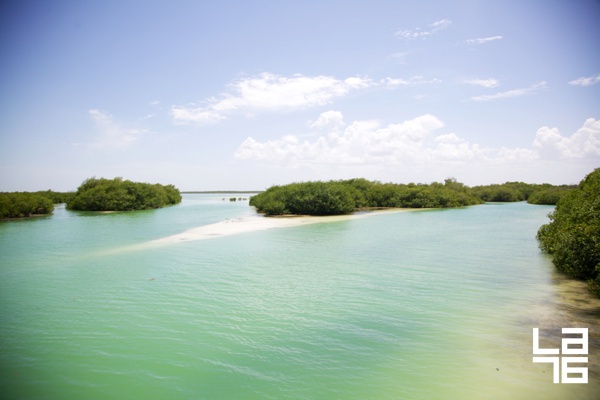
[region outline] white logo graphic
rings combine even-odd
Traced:
[[[577,335],[581,337],[562,337],[562,349],[556,348],[539,348],[539,328],[533,328],[533,355],[546,355],[543,357],[533,357],[533,363],[553,363],[553,383],[588,383],[588,371],[587,367],[572,367],[568,365],[576,363],[581,364],[588,362],[588,328],[562,328],[562,334]],[[572,355],[585,355],[585,357],[577,356]],[[558,355],[556,356],[545,356],[547,355]]]

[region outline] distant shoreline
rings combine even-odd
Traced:
[[[261,193],[262,191],[255,190],[245,191],[237,191],[225,190],[223,191],[182,191],[179,193],[186,194],[246,194],[257,193]]]

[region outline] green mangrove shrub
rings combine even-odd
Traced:
[[[89,178],[81,184],[74,196],[67,203],[67,209],[85,211],[127,211],[160,208],[169,205],[176,204],[181,202],[181,193],[172,185],[165,185],[134,182],[120,178],[109,179],[101,178]]]
[[[15,218],[22,218],[37,215],[49,214],[53,212],[54,208],[53,201],[49,198],[41,194],[25,192],[13,192],[11,193],[0,193],[0,219]]]
[[[591,291],[600,297],[600,167],[586,176],[576,189],[568,191],[558,202],[554,211],[549,215],[551,222],[542,226],[537,234],[541,249],[550,254],[553,262],[557,269],[574,278],[586,280]]]
[[[455,207],[465,206],[482,203],[481,199],[470,193],[467,187],[453,179],[447,179],[445,183],[419,184],[405,184],[383,183],[360,178],[356,179],[323,182],[319,181],[296,183],[280,186],[273,186],[263,192],[251,197],[249,204],[267,215],[295,214],[304,215],[335,215],[346,214],[361,208],[370,207],[436,208]]]

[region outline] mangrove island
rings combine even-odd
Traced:
[[[128,211],[160,208],[180,203],[182,199],[179,190],[172,185],[165,185],[134,182],[117,177],[113,179],[97,178],[89,178],[80,185],[75,194],[66,204],[67,209],[81,211]]]
[[[358,178],[349,180],[327,181],[311,181],[271,187],[265,191],[251,197],[250,205],[256,207],[257,211],[269,215],[297,214],[302,215],[340,215],[366,208],[444,208],[470,206],[487,202],[504,202],[527,201],[533,204],[544,204],[553,205],[569,191],[574,189],[571,185],[555,186],[548,184],[529,184],[521,182],[508,182],[503,184],[469,187],[453,178],[446,179],[443,183],[419,184],[411,183],[407,184],[385,183]]]

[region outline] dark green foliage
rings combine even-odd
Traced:
[[[32,215],[51,214],[54,208],[52,200],[40,194],[23,192],[14,192],[12,193],[0,193],[0,219],[13,218],[19,218],[28,217]]]
[[[576,189],[567,191],[559,201],[554,212],[549,215],[551,222],[541,227],[537,235],[541,249],[549,253],[557,269],[575,278],[587,280],[591,291],[600,297],[600,168],[595,170],[584,178]]]
[[[266,191],[251,197],[250,204],[268,215],[295,214],[314,215],[332,215],[347,214],[357,209],[369,207],[437,208],[465,206],[482,203],[480,199],[470,194],[467,187],[453,179],[449,179],[444,183],[434,183],[430,185],[421,184],[417,185],[413,184],[406,185],[371,181],[362,178],[339,181],[295,183],[283,186],[273,186]]]
[[[285,201],[287,210],[293,214],[304,215],[333,215],[346,214],[352,212],[355,208],[355,202],[352,193],[354,192],[350,187],[338,182],[322,182],[308,182],[297,184],[288,185],[288,195]]]
[[[37,194],[42,195],[50,199],[51,199],[54,204],[65,203],[69,202],[75,195],[75,192],[57,192],[50,190],[45,190],[47,191],[42,191],[34,192]]]
[[[480,186],[472,188],[473,193],[486,202],[514,202],[521,201],[525,200],[525,196],[518,190],[506,184],[501,185],[496,185]]]
[[[172,185],[151,184],[134,182],[120,178],[116,178],[111,180],[103,178],[90,178],[83,182],[73,197],[67,203],[67,208],[72,210],[89,211],[126,211],[159,208],[181,202],[181,193]]]
[[[529,184],[521,182],[507,182],[503,184],[496,184],[481,186],[476,186],[471,188],[471,192],[485,202],[509,202],[526,201],[532,204],[538,204],[555,205],[556,203],[565,192],[574,187],[565,185],[561,186],[555,186],[548,184]]]
[[[322,215],[347,213],[357,208],[374,207],[431,208],[459,207],[488,202],[513,202],[526,200],[533,204],[554,204],[572,187],[531,184],[520,182],[511,182],[470,188],[452,178],[447,179],[442,183],[435,182],[431,184],[407,184],[384,183],[359,178],[339,181],[295,183],[283,186],[275,186],[260,194],[252,197],[250,204],[268,215],[294,214]],[[343,207],[334,200],[328,206],[326,201],[321,201],[317,194],[325,195],[325,188],[337,191],[339,197],[341,192],[350,197],[355,204],[350,208],[351,201],[347,201]],[[310,203],[318,203],[318,205],[307,205]]]
[[[322,182],[313,182],[295,183],[283,186],[274,186],[263,192],[250,198],[250,205],[256,207],[259,212],[263,212],[268,215],[294,214],[303,215],[327,215],[346,214],[352,212],[355,208],[356,204],[352,195],[356,190],[349,185],[345,185],[339,182]]]
[[[526,201],[531,204],[546,205],[556,205],[560,199],[570,191],[575,188],[572,186],[563,185],[561,186],[554,186],[543,189],[537,191],[532,193]]]

